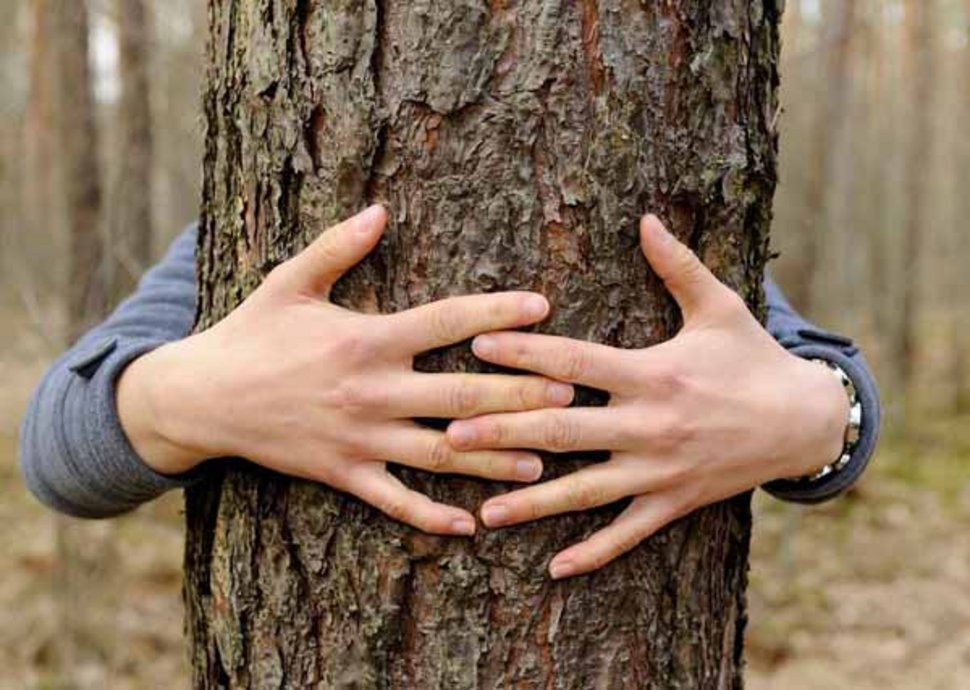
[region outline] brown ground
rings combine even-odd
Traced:
[[[929,428],[920,439],[888,440],[861,490],[830,506],[808,509],[785,506],[759,494],[751,573],[748,686],[754,690],[807,690],[819,688],[944,689],[964,687],[970,672],[970,454],[970,424],[953,422]],[[71,667],[71,685],[84,688],[172,688],[188,686],[182,641],[180,588],[181,530],[179,497],[171,496],[127,518],[83,526],[80,576],[95,593],[76,598],[55,576],[58,551],[54,517],[26,495],[14,462],[16,425],[30,389],[44,365],[35,353],[45,346],[30,334],[22,314],[0,309],[0,321],[9,327],[0,346],[0,611],[0,689],[57,687],[58,631],[74,624],[82,640]],[[89,619],[77,624],[60,612],[65,608]]]

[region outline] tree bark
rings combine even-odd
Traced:
[[[378,251],[338,285],[337,300],[359,310],[391,312],[454,294],[515,288],[540,290],[556,307],[541,330],[628,347],[646,346],[672,336],[680,322],[676,309],[638,251],[636,219],[653,209],[760,313],[774,176],[778,4],[768,1],[638,3],[618,0],[454,2],[228,0],[211,2],[204,199],[199,249],[200,329],[225,316],[278,264],[332,223],[371,202],[384,202],[392,212],[389,232]],[[420,534],[341,494],[236,462],[187,493],[186,599],[195,687],[590,688],[740,688],[750,510],[748,495],[696,512],[591,576],[551,582],[544,569],[552,555],[615,517],[618,505],[458,540]],[[416,489],[470,509],[509,486],[460,478],[434,477],[401,469],[399,475]],[[464,345],[430,354],[416,362],[419,369],[482,370]],[[601,457],[586,454],[549,461],[547,474],[555,477]],[[584,390],[581,404],[603,404],[603,395]]]
[[[120,54],[121,101],[117,112],[120,148],[119,165],[112,233],[112,248],[115,258],[114,266],[113,295],[124,295],[130,292],[151,260],[153,231],[152,216],[152,174],[153,152],[152,125],[150,102],[149,57],[151,37],[144,0],[117,0]]]

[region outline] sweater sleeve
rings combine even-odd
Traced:
[[[42,503],[65,514],[88,518],[108,517],[126,512],[168,490],[189,485],[199,473],[175,477],[158,474],[137,455],[122,428],[116,408],[115,384],[126,366],[137,357],[165,343],[187,337],[195,319],[195,226],[184,231],[173,243],[161,262],[145,274],[133,295],[124,301],[107,320],[87,333],[51,365],[34,391],[21,427],[19,452],[21,471],[28,488]]]
[[[767,328],[780,344],[794,354],[807,359],[821,359],[835,364],[843,370],[851,380],[862,407],[862,421],[859,440],[846,467],[816,480],[780,480],[769,483],[764,488],[775,496],[784,500],[805,503],[819,503],[842,493],[855,483],[868,465],[877,444],[881,419],[881,405],[876,382],[860,350],[850,339],[823,330],[805,320],[790,305],[779,288],[770,277],[766,277],[765,286],[768,308]]]

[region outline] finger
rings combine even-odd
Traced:
[[[453,449],[443,433],[410,423],[402,423],[379,435],[372,447],[375,456],[415,468],[437,473],[447,473],[509,481],[533,481],[539,478],[542,472],[542,461],[536,454],[524,451],[500,451],[492,450],[463,452]]]
[[[553,515],[590,509],[610,503],[630,495],[632,489],[629,469],[609,461],[586,467],[576,472],[554,480],[499,496],[486,501],[481,508],[481,517],[484,524],[491,528],[507,526],[535,520]]]
[[[583,574],[600,568],[636,546],[655,532],[687,512],[676,494],[672,492],[640,495],[608,526],[596,532],[587,539],[566,549],[555,556],[549,566],[550,575],[557,579]]]
[[[641,247],[644,254],[654,271],[662,280],[682,310],[685,321],[702,309],[707,301],[720,298],[728,288],[719,281],[690,249],[670,233],[655,215],[646,215],[640,221]]]
[[[526,333],[503,332],[486,334],[476,337],[472,345],[474,354],[483,360],[503,366],[535,372],[555,379],[586,385],[604,390],[618,391],[629,386],[630,352],[604,345],[563,337]]]
[[[449,298],[418,307],[387,317],[397,344],[411,353],[422,352],[462,341],[484,332],[495,330],[512,329],[533,324],[545,318],[549,311],[549,302],[540,294],[527,292],[507,292]]]
[[[626,430],[618,426],[615,417],[608,408],[579,407],[566,409],[545,409],[506,414],[502,413],[452,422],[447,429],[448,442],[455,448],[465,450],[488,448],[526,448],[560,452],[592,450],[623,450],[628,440]]]
[[[408,488],[398,479],[387,472],[385,464],[381,462],[360,463],[349,476],[344,489],[398,521],[408,524],[428,533],[450,535],[473,535],[476,528],[474,516],[466,510],[433,501],[425,495]]]
[[[567,406],[573,400],[574,390],[570,385],[535,376],[471,374],[414,374],[402,376],[398,381],[386,385],[386,414],[396,417],[464,418],[496,412],[508,412]]]
[[[387,216],[385,209],[379,205],[373,205],[354,216],[326,230],[297,256],[284,263],[277,269],[286,288],[315,295],[326,296],[333,285],[344,273],[360,261],[376,246],[382,235],[386,224]]]

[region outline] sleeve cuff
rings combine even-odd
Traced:
[[[84,511],[84,517],[106,517],[128,511],[172,489],[184,488],[196,482],[202,476],[201,467],[183,475],[171,476],[159,473],[145,463],[132,446],[121,424],[116,403],[116,384],[125,368],[136,358],[162,345],[164,341],[149,339],[129,339],[109,338],[85,349],[68,365],[75,378],[69,386],[75,389],[67,403],[83,403],[87,409],[75,411],[78,418],[84,420],[81,439],[85,447],[76,457],[91,458],[92,466],[84,473],[77,473],[79,478],[90,472],[90,497],[83,503],[95,509]]]
[[[839,366],[851,379],[862,407],[863,414],[859,440],[847,465],[841,469],[817,480],[776,480],[762,487],[774,496],[786,501],[810,504],[822,502],[844,493],[855,484],[870,462],[878,441],[881,419],[879,395],[872,378],[854,349],[851,355],[830,344],[803,342],[786,346],[791,353],[806,359],[823,359]]]

